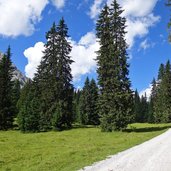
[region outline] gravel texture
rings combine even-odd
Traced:
[[[162,134],[142,144],[136,146],[125,151],[119,153],[115,155],[111,156],[105,160],[96,163],[91,166],[86,167],[79,171],[171,171],[171,129],[169,129],[169,130]]]

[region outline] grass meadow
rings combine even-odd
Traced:
[[[0,131],[0,170],[5,171],[73,171],[81,169],[85,166],[90,165],[97,161],[99,161],[106,158],[107,156],[112,155],[129,148],[139,144],[152,138],[164,132],[171,127],[171,124],[133,124],[128,126],[127,130],[123,132],[117,132],[107,133],[103,132],[98,128],[92,127],[88,127],[82,128],[76,127],[70,130],[59,132],[32,133],[23,134],[19,131]]]

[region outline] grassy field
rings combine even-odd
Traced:
[[[14,131],[0,132],[0,170],[5,171],[72,171],[77,170],[96,161],[104,159],[108,156],[124,150],[141,143],[154,137],[162,133],[168,129],[171,125],[171,124],[161,124],[157,125],[149,124],[134,124],[129,126],[126,132],[121,132],[105,133],[101,132],[99,128],[76,128],[71,130],[60,132],[34,133],[36,134],[24,134],[18,131]]]

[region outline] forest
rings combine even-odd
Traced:
[[[84,85],[82,89],[75,89],[73,83],[73,78],[71,72],[71,65],[74,61],[71,59],[70,54],[72,48],[69,39],[67,25],[63,17],[56,25],[55,21],[46,35],[46,41],[44,55],[40,64],[37,69],[37,72],[32,80],[30,79],[22,88],[18,80],[12,81],[12,77],[13,67],[11,59],[11,47],[9,47],[0,60],[0,130],[7,130],[17,127],[23,132],[43,132],[53,130],[61,131],[66,129],[70,129],[75,125],[91,125],[100,126],[102,131],[107,132],[125,130],[130,123],[171,123],[171,65],[169,59],[166,63],[159,66],[158,76],[151,81],[152,89],[150,99],[146,95],[140,96],[138,91],[131,88],[131,81],[129,78],[129,67],[127,49],[128,47],[125,38],[126,18],[122,16],[123,11],[118,2],[114,0],[111,6],[105,5],[100,14],[96,24],[96,36],[100,44],[100,48],[97,52],[97,80],[86,78]]]

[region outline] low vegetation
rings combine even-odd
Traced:
[[[127,130],[123,132],[115,132],[107,133],[103,132],[98,128],[94,127],[90,127],[80,128],[76,127],[73,129],[60,132],[34,133],[24,134],[18,131],[0,131],[0,170],[7,171],[39,171],[37,170],[46,171],[48,170],[53,171],[72,171],[77,170],[85,166],[90,165],[95,162],[104,159],[108,156],[119,152],[141,143],[154,137],[162,133],[168,129],[171,125],[171,124],[133,124],[128,126]]]

